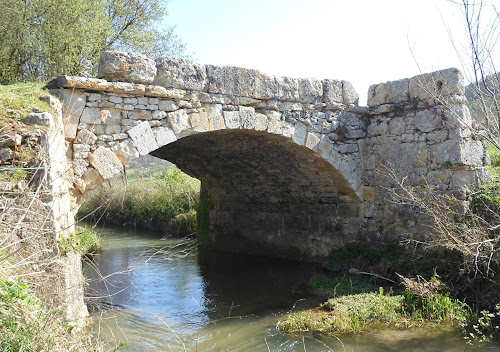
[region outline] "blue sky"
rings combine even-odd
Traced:
[[[306,77],[345,79],[353,83],[360,96],[360,101],[365,102],[368,85],[412,76],[425,72],[451,67],[463,68],[450,41],[447,28],[451,30],[459,49],[465,52],[464,32],[458,7],[445,0],[234,0],[169,0],[167,23],[176,26],[177,35],[185,42],[195,61],[206,64],[229,65],[258,69],[269,74]]]

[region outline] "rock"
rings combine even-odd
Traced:
[[[256,78],[261,75],[258,70],[229,66],[219,66],[209,65],[207,68],[209,84],[208,89],[208,93],[225,94],[246,97],[256,97]]]
[[[99,108],[93,108],[86,107],[83,111],[80,120],[81,123],[96,124],[100,124],[102,123],[101,116],[101,109]]]
[[[127,131],[135,146],[139,152],[141,156],[149,154],[150,152],[159,148],[159,146],[157,142],[153,132],[148,122],[144,121]]]
[[[115,51],[106,51],[101,54],[99,62],[99,67],[98,71],[99,77],[103,78],[109,81],[125,81],[142,84],[150,84],[156,76],[157,70],[155,61],[139,53],[131,52],[131,53]]]
[[[410,101],[409,86],[410,79],[403,79],[396,81],[391,81],[370,86],[368,93],[368,97],[367,106],[376,106],[386,104],[391,104]]]
[[[342,81],[327,79],[322,81],[323,89],[323,102],[327,104],[338,103],[343,103],[343,98]]]
[[[434,98],[438,98],[450,96],[455,94],[460,95],[464,95],[465,93],[464,78],[461,72],[455,68],[451,68],[449,69],[443,70],[416,76],[410,79],[409,86],[409,92],[411,100],[421,100],[425,101]]]
[[[204,91],[208,83],[208,80],[205,66],[203,65],[179,58],[161,57],[156,60],[157,74],[153,82],[153,84],[165,87],[166,88],[176,88],[189,90]]]
[[[24,123],[30,125],[37,125],[46,127],[50,127],[54,125],[54,119],[52,115],[50,113],[46,112],[31,112],[28,117],[23,120]]]
[[[13,134],[15,135],[9,135],[1,136],[0,139],[0,146],[3,147],[13,147],[21,145],[22,141],[22,136],[18,134]]]
[[[54,89],[50,92],[61,99],[64,104],[63,113],[63,120],[65,133],[65,137],[69,139],[73,139],[76,137],[78,124],[84,108],[86,103],[86,96],[79,90]]]
[[[122,142],[117,144],[118,145],[113,146],[111,150],[115,153],[123,165],[127,165],[128,164],[132,161],[140,157],[139,151],[137,149],[131,141],[127,139]]]
[[[177,140],[177,138],[171,128],[167,127],[158,127],[153,129],[153,132],[155,136],[157,144],[160,146],[163,146],[173,142]]]
[[[122,164],[117,155],[110,150],[103,147],[98,147],[93,153],[89,155],[88,159],[90,164],[98,171],[102,178],[106,180],[119,173],[123,168]]]
[[[12,159],[14,155],[14,152],[9,148],[0,148],[0,161],[2,162],[6,162]]]
[[[321,81],[315,79],[309,78],[304,79],[299,79],[299,99],[301,102],[312,103],[317,103],[321,101],[323,97],[323,85]]]

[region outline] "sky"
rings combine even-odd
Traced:
[[[205,64],[228,65],[256,69],[273,75],[282,76],[342,79],[350,81],[360,96],[360,104],[365,104],[368,87],[373,84],[410,77],[423,73],[451,67],[464,68],[449,37],[451,32],[456,46],[462,53],[466,52],[466,39],[461,11],[459,7],[446,0],[189,0],[169,0],[167,23],[176,26],[176,33],[186,44],[189,52],[193,53],[193,60]]]

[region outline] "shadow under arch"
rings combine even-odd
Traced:
[[[216,249],[301,260],[315,260],[326,257],[332,249],[339,248],[359,225],[361,201],[341,172],[317,153],[295,143],[289,138],[264,132],[249,130],[220,130],[196,134],[181,138],[149,153],[154,156],[172,162],[185,172],[201,181],[202,187],[198,212],[199,238]]]

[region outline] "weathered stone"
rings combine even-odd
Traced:
[[[147,84],[152,83],[158,70],[154,61],[139,53],[132,53],[113,51],[106,51],[101,54],[99,62],[99,75],[100,77],[110,81],[129,81],[134,83]]]
[[[100,124],[102,123],[101,118],[101,109],[99,108],[92,108],[86,107],[83,111],[80,120],[81,123],[96,124]]]
[[[54,124],[54,119],[52,115],[50,113],[46,112],[31,112],[28,117],[23,120],[24,123],[30,125],[37,125],[47,127],[52,127]]]
[[[308,133],[307,136],[305,144],[306,147],[316,152],[318,150],[319,144],[321,139],[320,138],[317,134],[313,133]]]
[[[342,81],[327,79],[322,81],[323,87],[323,102],[327,104],[338,103],[344,103],[343,97],[342,86]]]
[[[77,183],[77,187],[79,188],[80,192],[84,193],[86,191],[93,189],[105,181],[97,170],[93,168],[89,168],[83,175],[81,179],[82,183]]]
[[[298,83],[299,87],[299,100],[302,102],[313,103],[317,103],[321,101],[323,97],[323,84],[318,80],[310,78],[306,78],[304,79],[300,79]]]
[[[353,104],[358,105],[359,97],[359,96],[354,87],[350,82],[343,80],[342,83],[342,91],[343,103],[347,105]]]
[[[305,145],[305,143],[307,135],[307,126],[300,122],[299,122],[295,124],[295,128],[293,137],[292,138],[294,142],[300,145]]]
[[[189,117],[185,110],[176,110],[178,111],[171,112],[167,114],[167,119],[171,127],[176,135],[190,128],[191,127],[189,123]]]
[[[367,102],[368,106],[376,106],[386,104],[392,104],[410,101],[409,85],[410,79],[403,79],[396,81],[391,81],[370,86],[368,93],[368,100]]]
[[[153,84],[169,88],[178,88],[188,90],[204,91],[208,83],[208,80],[205,66],[203,65],[179,58],[162,57],[157,59],[156,60],[157,74]]]
[[[424,110],[416,112],[415,121],[415,126],[419,131],[426,132],[430,132],[439,129],[443,128],[443,122],[441,118],[437,115],[435,111],[431,110]]]
[[[1,136],[0,139],[0,146],[3,147],[15,147],[21,145],[22,141],[22,136],[18,134],[12,134],[14,135],[9,135]]]
[[[169,112],[174,111],[179,109],[178,105],[173,101],[171,100],[161,100],[158,105],[159,110],[165,111]]]
[[[12,159],[14,155],[14,152],[9,148],[0,148],[0,161],[2,162],[6,162]]]
[[[128,165],[132,161],[140,157],[139,151],[131,141],[127,139],[115,145],[111,149],[116,155],[123,165]]]
[[[64,103],[63,116],[63,120],[65,133],[65,137],[69,139],[73,139],[76,137],[77,129],[78,124],[84,108],[86,103],[86,97],[81,91],[77,90],[53,89],[51,93],[58,97]]]
[[[127,132],[132,140],[138,151],[141,156],[146,155],[150,152],[154,150],[160,148],[157,142],[153,132],[148,122],[145,121],[140,123],[136,126],[128,130]]]
[[[155,136],[157,144],[161,147],[177,140],[177,138],[175,134],[171,128],[167,127],[158,127],[153,129],[153,132]]]
[[[228,66],[221,66],[207,65],[209,85],[208,88],[208,93],[225,94],[246,97],[256,97],[256,78],[261,74],[257,70]]]
[[[450,68],[445,70],[424,74],[411,78],[409,84],[409,92],[411,100],[427,100],[436,98],[440,99],[455,94],[464,95],[465,91],[464,79],[462,73],[458,70],[454,68]]]
[[[104,180],[108,179],[115,175],[123,170],[123,166],[117,155],[110,150],[103,147],[98,147],[94,152],[89,155],[88,159],[90,164],[97,170]]]

